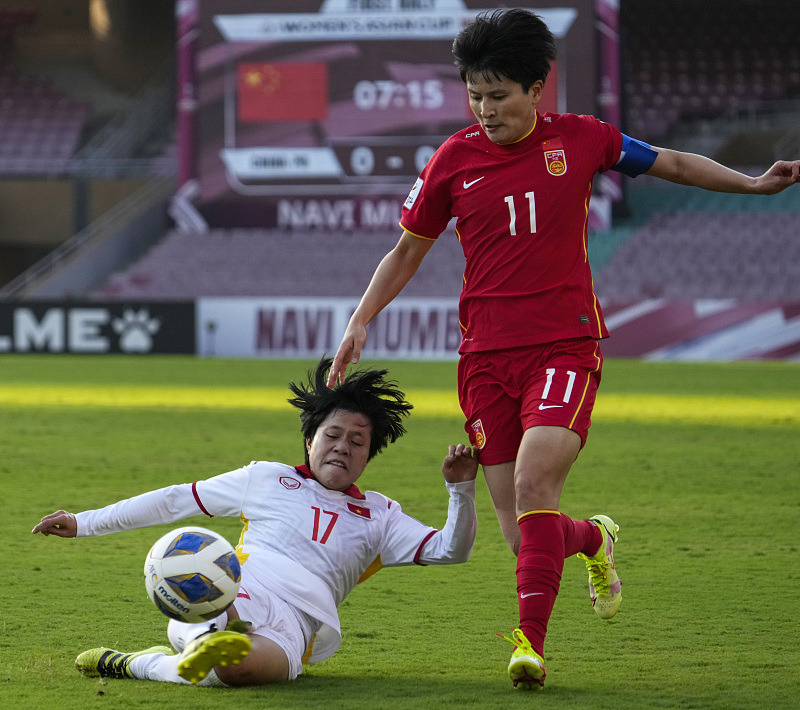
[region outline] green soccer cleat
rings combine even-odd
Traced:
[[[619,527],[610,517],[603,515],[596,515],[589,520],[600,529],[602,537],[602,543],[597,553],[590,557],[581,553],[577,556],[585,561],[589,574],[590,599],[595,611],[600,618],[609,619],[615,616],[622,600],[621,583],[615,568],[613,556],[613,547],[618,538]]]
[[[126,653],[102,647],[85,651],[76,658],[75,665],[78,671],[90,678],[102,677],[124,679],[135,679],[130,670],[130,664],[133,658],[147,654],[162,653],[166,655],[172,655],[174,650],[165,646],[156,646],[138,652]]]
[[[546,673],[543,658],[533,650],[530,643],[520,629],[514,629],[510,638],[497,634],[516,646],[509,663],[508,673],[515,689],[537,691],[542,689],[545,681]]]
[[[205,633],[187,645],[180,655],[177,671],[179,676],[191,683],[195,684],[205,678],[212,669],[218,665],[226,666],[239,664],[249,653],[251,649],[251,640],[246,634],[225,630]]]

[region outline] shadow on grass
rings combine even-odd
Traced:
[[[515,691],[503,672],[496,678],[468,681],[447,679],[444,672],[441,678],[423,678],[401,677],[304,675],[291,684],[267,689],[250,689],[253,694],[269,693],[276,700],[280,693],[280,707],[290,710],[297,708],[324,707],[328,710],[338,709],[351,710],[366,708],[384,707],[432,710],[457,707],[478,708],[482,709],[528,707],[534,696],[548,699],[549,707],[576,708],[592,707],[597,694],[590,688],[566,688],[555,685],[540,693]]]

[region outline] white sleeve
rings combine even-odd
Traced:
[[[241,504],[249,479],[249,466],[199,482],[175,485],[152,491],[112,504],[100,509],[84,511],[76,515],[78,528],[77,537],[97,536],[127,530],[172,522],[191,516],[204,515],[238,516],[241,510]]]
[[[389,516],[383,548],[381,552],[381,561],[384,566],[397,566],[415,564],[452,564],[466,562],[470,557],[477,529],[477,519],[475,507],[475,480],[445,485],[449,493],[448,517],[444,528],[440,530],[427,526],[402,512],[397,504],[393,504],[394,513]]]

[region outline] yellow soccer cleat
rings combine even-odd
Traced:
[[[180,655],[177,671],[179,676],[188,681],[195,684],[205,678],[212,669],[218,665],[226,666],[239,664],[249,653],[251,649],[251,640],[246,634],[225,630],[205,633],[187,645]]]
[[[148,654],[162,653],[166,655],[172,655],[174,650],[165,646],[156,646],[138,652],[126,653],[102,647],[85,651],[76,658],[75,665],[78,671],[89,678],[103,677],[125,679],[133,679],[130,669],[131,660],[136,657]]]
[[[590,599],[595,611],[600,618],[609,619],[615,616],[622,600],[621,583],[614,565],[613,552],[614,543],[617,541],[619,528],[612,519],[604,515],[596,515],[589,520],[600,529],[602,537],[602,543],[597,553],[592,557],[579,553],[577,556],[585,561],[589,574]]]
[[[546,675],[543,658],[533,650],[530,643],[520,629],[514,629],[510,638],[497,634],[516,646],[509,663],[508,673],[515,689],[536,691],[541,690],[544,684]]]

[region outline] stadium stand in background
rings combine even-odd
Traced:
[[[172,84],[154,70],[152,80],[118,106],[110,100],[119,94],[98,88],[91,101],[36,80],[37,91],[70,108],[71,120],[82,120],[76,145],[62,128],[68,165],[63,169],[78,186],[92,185],[97,192],[109,181],[127,181],[136,187],[105,211],[96,210],[77,233],[0,289],[0,298],[49,298],[66,295],[97,300],[184,300],[202,296],[358,296],[377,262],[398,237],[400,231],[339,233],[222,228],[195,232],[179,230],[168,219],[166,205],[174,186],[175,158]],[[656,144],[702,153],[755,175],[779,158],[800,157],[800,1],[785,0],[763,3],[736,0],[621,0],[623,131]],[[625,182],[625,209],[617,213],[613,230],[593,234],[589,244],[597,291],[603,302],[648,299],[730,298],[748,300],[800,300],[800,262],[796,235],[800,201],[797,189],[769,198],[705,194],[643,178]],[[463,260],[454,237],[441,239],[403,295],[410,296],[455,296],[460,289]],[[5,50],[0,79],[17,88],[25,73],[14,66],[14,48]],[[118,109],[99,116],[97,107],[110,104]],[[75,211],[81,206],[79,187],[75,187]],[[0,159],[0,171],[7,177],[11,172]],[[55,151],[45,159],[57,166]]]
[[[732,118],[772,110],[775,101],[800,99],[800,51],[797,47],[797,33],[800,26],[800,2],[738,2],[726,0],[705,0],[701,3],[690,0],[651,0],[647,2],[622,1],[622,71],[627,104],[627,129],[634,135],[642,135],[655,142],[670,133],[682,122],[726,116]]]
[[[208,280],[202,288],[202,295],[255,297],[308,296],[351,297],[364,290],[375,267],[399,237],[399,230],[390,233],[354,232],[332,235],[315,232],[282,232],[275,230],[241,229],[214,229],[204,234],[172,230],[129,269],[114,274],[92,297],[104,299],[185,300],[198,296],[198,282]],[[464,257],[453,233],[445,234],[431,250],[415,276],[411,295],[418,297],[446,297],[458,294],[463,275]]]
[[[36,8],[0,8],[0,172],[7,174],[63,174],[70,159],[78,148],[90,110],[88,102],[72,100],[52,85],[48,79],[22,74],[7,62],[13,53],[16,37],[21,28],[35,23],[38,15]]]
[[[171,65],[174,8],[171,0],[161,3],[167,12],[157,12],[153,1],[126,9],[113,0],[32,0],[18,4],[0,0],[0,288],[23,274],[22,284],[34,283],[43,273],[51,273],[89,242],[112,240],[142,213],[155,208],[164,212],[169,195],[174,192],[174,95]],[[163,21],[164,27],[147,33],[157,39],[142,39],[141,27],[129,18],[149,13]],[[141,246],[116,248],[120,260],[128,260],[141,252]],[[98,275],[116,262],[105,257],[93,267]],[[25,298],[25,287],[0,295],[4,299]],[[115,34],[109,24],[112,14],[123,19],[118,24],[125,34]],[[168,54],[154,43],[164,41],[165,34],[169,41]],[[167,229],[166,216],[160,219],[161,237]],[[81,296],[81,289],[72,288],[69,295]],[[146,61],[137,61],[138,52],[146,55]]]

